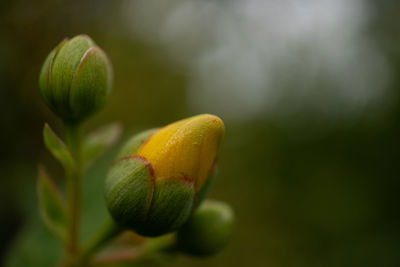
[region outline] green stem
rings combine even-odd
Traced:
[[[101,248],[109,241],[120,233],[123,229],[114,223],[114,221],[110,218],[108,218],[101,228],[98,231],[92,238],[84,247],[82,251],[81,257],[84,259],[90,258],[88,257]]]
[[[69,213],[69,240],[67,249],[68,257],[72,260],[78,256],[79,252],[79,230],[80,220],[81,198],[83,170],[82,161],[82,147],[81,124],[77,123],[66,123],[66,139],[67,145],[71,152],[76,164],[75,169],[67,171],[67,190]]]

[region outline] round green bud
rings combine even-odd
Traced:
[[[39,78],[39,85],[41,93],[46,103],[55,114],[66,121],[79,121],[89,116],[103,107],[108,99],[111,90],[113,77],[111,64],[105,53],[94,43],[92,39],[85,35],[79,35],[69,40],[65,39],[48,55],[42,67]]]
[[[224,132],[224,127],[222,122],[218,117],[210,115],[201,115],[179,121],[157,130],[150,130],[135,136],[127,142],[120,152],[119,157],[112,166],[105,181],[105,196],[107,207],[115,222],[125,228],[129,228],[144,236],[157,236],[178,230],[187,220],[199,204],[208,194],[215,176],[215,163],[217,154]]]
[[[228,204],[217,201],[206,200],[195,212],[186,223],[181,227],[177,233],[176,239],[178,250],[191,255],[200,256],[205,256],[212,255],[222,250],[228,243],[231,237],[234,220],[234,213]]]

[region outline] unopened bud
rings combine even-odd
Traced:
[[[217,201],[206,200],[195,212],[186,223],[181,227],[177,233],[176,241],[179,250],[185,253],[198,256],[206,256],[215,254],[224,248],[228,243],[231,237],[234,220],[234,215],[230,206],[225,203]]]
[[[65,39],[47,57],[42,68],[39,79],[39,85],[43,98],[52,111],[61,118],[66,121],[77,121],[81,120],[97,111],[104,106],[111,90],[112,84],[112,69],[111,64],[106,55],[87,35],[80,35],[69,40]]]
[[[173,123],[156,131],[141,135],[141,138],[135,137],[127,143],[120,158],[114,163],[106,179],[105,186],[105,195],[108,208],[115,221],[125,227],[130,228],[143,235],[150,236],[156,236],[177,230],[184,224],[200,202],[207,195],[212,184],[211,180],[215,169],[215,162],[224,134],[224,124],[218,117],[211,115],[200,115]]]

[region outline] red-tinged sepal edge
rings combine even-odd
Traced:
[[[119,139],[121,135],[122,131],[122,126],[118,123],[111,123],[113,124],[106,125],[88,134],[84,141],[83,155],[84,165],[86,166],[92,162],[109,148],[113,146]]]
[[[61,193],[55,185],[44,168],[45,167],[39,166],[38,169],[38,173],[37,188],[39,199],[39,207],[41,216],[44,222],[51,232],[52,232],[61,239],[63,243],[66,243],[67,239],[68,220],[67,209],[65,201]]]
[[[43,133],[43,137],[44,143],[46,147],[51,153],[63,166],[65,170],[74,170],[76,166],[73,158],[70,151],[66,146],[64,143],[55,133],[50,127],[47,123],[44,126]]]

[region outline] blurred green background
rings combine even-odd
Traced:
[[[209,112],[221,116],[226,123],[227,134],[219,162],[219,176],[211,196],[233,205],[237,219],[235,232],[229,246],[215,257],[199,260],[182,256],[167,265],[176,266],[365,266],[400,266],[399,166],[400,130],[400,7],[399,1],[272,1],[189,1],[179,0],[123,1],[3,0],[0,4],[0,158],[1,177],[0,182],[0,259],[4,264],[11,255],[15,266],[52,266],[51,258],[58,255],[58,248],[45,229],[37,228],[41,223],[37,217],[36,176],[38,163],[44,163],[58,182],[62,183],[62,169],[44,148],[41,135],[44,122],[49,122],[59,134],[62,130],[62,124],[48,109],[40,97],[37,81],[41,65],[47,55],[63,38],[86,32],[107,52],[114,66],[115,80],[112,96],[106,108],[88,121],[88,130],[109,122],[120,121],[124,128],[124,139],[133,133],[152,127],[157,127],[194,114]],[[102,194],[102,181],[116,149],[101,158],[100,162],[89,171],[85,186],[86,200],[84,237],[88,236],[95,222],[105,215]],[[49,262],[34,262],[44,254],[49,255]],[[35,240],[50,240],[47,247],[37,244]]]

